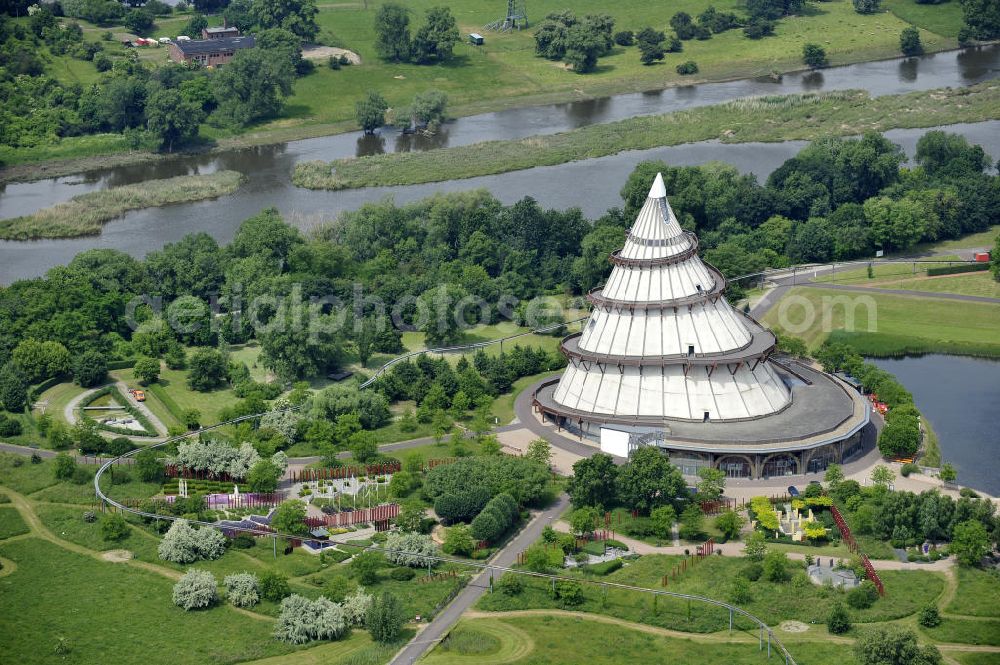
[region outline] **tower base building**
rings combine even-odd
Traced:
[[[656,445],[687,475],[695,475],[699,467],[712,466],[735,478],[772,477],[818,471],[856,456],[871,445],[870,406],[864,396],[842,381],[794,359],[778,357],[773,333],[732,307],[722,296],[727,283],[721,273],[698,258],[696,236],[682,230],[667,200],[662,178],[659,174],[622,248],[609,257],[614,267],[605,285],[587,295],[594,309],[582,332],[566,337],[560,346],[569,363],[562,377],[541,383],[532,397],[535,410],[565,429],[600,444],[601,451],[624,457],[638,446]]]

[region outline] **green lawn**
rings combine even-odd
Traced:
[[[985,231],[964,236],[960,238],[918,245],[912,250],[915,252],[927,252],[932,253],[936,252],[960,249],[981,248],[992,248],[998,235],[1000,235],[1000,224],[996,224]]]
[[[829,337],[852,344],[864,355],[885,355],[890,353],[931,351],[960,353],[977,352],[987,355],[1000,355],[1000,343],[995,332],[1000,328],[1000,307],[988,303],[965,302],[928,297],[838,291],[811,287],[797,287],[790,290],[785,296],[763,319],[768,326],[802,338],[810,348],[816,348]],[[848,326],[853,315],[853,330],[844,330]]]
[[[743,642],[731,643],[723,635],[716,641],[698,641],[652,634],[624,626],[613,626],[579,617],[555,616],[508,616],[501,619],[488,618],[464,619],[422,662],[428,665],[499,665],[503,663],[529,663],[537,665],[574,665],[584,661],[597,665],[619,665],[623,663],[638,665],[726,663],[746,665],[770,662],[759,650],[757,641],[748,635],[736,635]],[[792,644],[782,635],[795,661],[815,665],[849,665],[855,661],[842,646],[803,641]]]
[[[19,513],[14,507],[8,506],[0,506],[0,539],[5,539],[28,532],[28,529]]]
[[[55,420],[66,422],[64,418],[64,409],[73,398],[88,390],[70,382],[58,384],[47,390],[40,395],[37,402],[45,404],[44,412],[48,414]],[[38,416],[43,410],[36,408],[35,412]]]
[[[58,481],[54,478],[51,461],[43,460],[38,464],[31,464],[26,456],[10,453],[0,452],[0,484],[9,487],[15,491],[24,494],[28,494],[56,484]]]
[[[935,640],[940,642],[979,645],[1000,646],[1000,620],[968,619],[963,619],[944,617],[940,625],[933,628],[920,628],[923,632]]]
[[[994,280],[991,273],[987,271],[977,273],[930,277],[922,277],[887,279],[876,280],[860,285],[883,288],[935,293],[950,293],[995,298],[1000,298],[1000,282]]]
[[[942,4],[919,4],[912,0],[885,0],[883,7],[902,20],[928,31],[947,37],[957,38],[959,32],[964,25],[962,10],[960,3],[956,1],[949,1]]]
[[[231,663],[290,652],[295,649],[271,639],[272,622],[249,618],[226,606],[186,613],[170,601],[172,583],[164,577],[129,566],[104,563],[33,538],[10,543],[0,543],[0,554],[16,562],[17,570],[0,580],[0,616],[4,616],[0,644],[5,660],[18,663],[63,663],[67,658],[54,651],[60,637],[65,639],[70,662],[175,665],[213,663]]]
[[[994,652],[972,652],[958,653],[954,652],[950,655],[963,665],[1000,665],[1000,653]]]
[[[204,125],[201,134],[226,146],[289,140],[354,129],[354,104],[370,89],[381,91],[393,109],[403,108],[418,93],[433,87],[449,94],[452,115],[465,115],[519,106],[593,98],[621,92],[643,91],[710,80],[729,80],[803,68],[801,54],[804,43],[819,42],[833,65],[899,56],[899,34],[911,20],[923,28],[920,37],[927,52],[955,47],[957,1],[941,6],[905,6],[913,0],[897,0],[890,11],[860,16],[848,0],[837,0],[810,4],[804,14],[779,21],[774,38],[747,40],[740,30],[732,30],[705,41],[685,41],[683,54],[670,54],[662,64],[642,66],[636,47],[618,47],[601,59],[595,72],[579,76],[561,64],[534,56],[534,29],[504,33],[487,32],[484,47],[458,43],[452,62],[430,66],[381,62],[374,52],[374,17],[379,4],[331,3],[320,5],[321,42],[350,48],[360,54],[363,64],[332,71],[321,62],[312,74],[295,80],[293,93],[279,118],[247,128],[235,139],[229,131]],[[673,13],[682,10],[695,17],[711,4],[720,10],[745,13],[740,0],[679,0],[651,15],[648,2],[625,0],[609,5],[598,0],[579,0],[571,5],[576,14],[609,13],[616,19],[615,29],[638,30],[648,25],[663,31]],[[75,137],[45,148],[5,151],[1,156],[8,164],[48,158],[128,152],[121,136],[103,135],[99,137]],[[483,25],[500,17],[504,7],[491,0],[458,0],[450,4],[462,34],[483,30]],[[88,83],[97,77],[92,63],[56,58],[48,71],[66,82]],[[151,36],[176,36],[189,17],[159,18]],[[547,14],[567,8],[560,0],[538,0],[528,9],[535,25]],[[410,0],[411,30],[423,23],[424,12],[438,0]],[[138,49],[141,60],[153,63],[167,62],[166,47]],[[685,77],[675,73],[676,64],[690,59],[698,62],[699,74]],[[106,29],[84,24],[87,38],[95,41]],[[122,47],[110,41],[109,52],[118,55]],[[111,27],[112,32],[123,33],[122,27]]]
[[[1000,575],[994,574],[984,570],[962,566],[956,568],[958,580],[958,590],[950,604],[944,609],[947,613],[984,617],[1000,617],[1000,606],[995,602],[1000,595]]]
[[[926,275],[927,268],[938,267],[952,264],[934,263],[921,263],[900,261],[891,263],[877,263],[872,266],[872,278],[868,278],[867,267],[863,265],[849,270],[841,270],[834,273],[821,274],[811,281],[818,283],[833,283],[855,285],[873,285],[878,281],[889,279],[904,279]],[[935,256],[928,260],[938,261],[961,260],[957,255]]]
[[[665,597],[654,602],[651,595],[610,589],[605,600],[599,587],[584,584],[585,602],[577,608],[583,611],[609,615],[623,619],[687,632],[708,633],[728,628],[728,612],[712,606],[684,601]],[[785,620],[795,620],[807,623],[824,623],[831,603],[843,597],[843,592],[817,586],[808,581],[777,583],[759,580],[751,584],[752,601],[741,606],[770,625],[775,625]],[[937,598],[945,586],[940,574],[921,571],[886,571],[881,575],[887,591],[886,596],[869,609],[851,610],[852,620],[860,622],[887,621],[909,616]],[[686,593],[727,600],[729,581],[747,564],[743,558],[715,556],[705,559],[676,578],[668,581],[667,591]],[[660,555],[647,555],[604,578],[608,581],[661,589],[661,578],[671,573],[684,557]],[[497,594],[484,597],[479,603],[480,610],[495,611],[558,607],[558,602],[552,599],[545,583],[531,581],[523,593],[514,597]],[[801,564],[793,562],[788,570],[805,572]]]

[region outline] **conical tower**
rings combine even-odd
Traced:
[[[614,267],[605,285],[587,295],[594,308],[583,332],[565,338],[561,349],[570,361],[552,397],[572,419],[592,414],[594,420],[654,427],[669,421],[736,421],[760,418],[784,410],[791,402],[791,393],[768,361],[777,344],[773,334],[730,306],[723,296],[725,277],[698,257],[696,235],[682,230],[667,200],[662,176],[658,174],[622,249],[610,255]]]

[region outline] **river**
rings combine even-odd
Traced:
[[[347,134],[175,159],[25,183],[11,183],[0,189],[0,219],[29,213],[84,192],[151,179],[228,169],[243,172],[249,180],[236,194],[221,199],[136,211],[106,225],[101,235],[74,239],[0,243],[0,283],[41,275],[49,268],[68,262],[75,254],[88,248],[112,247],[139,257],[195,231],[206,231],[222,242],[230,240],[240,222],[265,207],[274,205],[293,223],[305,230],[363,204],[389,195],[402,204],[437,192],[487,188],[507,204],[530,194],[546,207],[563,208],[577,205],[591,218],[620,203],[618,191],[634,165],[640,159],[663,159],[672,164],[691,165],[721,160],[762,178],[805,145],[801,142],[725,145],[714,141],[624,153],[608,157],[492,176],[413,186],[374,188],[333,192],[297,189],[290,184],[290,173],[297,161],[334,158],[380,151],[420,149],[557,132],[591,124],[721,102],[742,96],[816,90],[862,88],[879,95],[979,82],[1000,76],[1000,45],[909,58],[866,63],[785,76],[781,82],[759,79],[707,84],[471,116],[447,124],[441,135],[427,142],[389,130],[374,138]],[[995,156],[1000,154],[1000,123],[980,123],[952,127]],[[916,140],[925,130],[899,130],[886,133],[912,155]]]
[[[997,410],[1000,400],[1000,360],[934,354],[893,359],[869,359],[876,365],[894,374],[913,395],[916,406],[930,423],[938,436],[943,461],[951,462],[957,469],[959,483],[1000,497],[1000,415]]]

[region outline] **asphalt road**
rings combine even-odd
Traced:
[[[483,594],[488,592],[490,571],[486,570],[477,575],[433,620],[390,661],[390,665],[410,665],[418,660],[447,633],[465,611],[471,607]],[[494,555],[489,562],[502,567],[509,567],[516,563],[517,555],[539,539],[545,526],[553,524],[569,504],[569,497],[563,493],[553,505],[533,518],[504,548]]]

